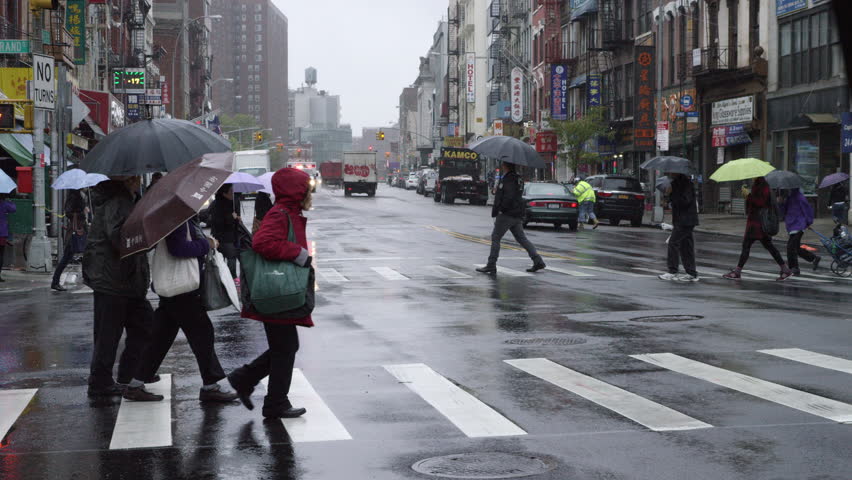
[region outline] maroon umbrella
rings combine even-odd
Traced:
[[[207,154],[179,167],[166,175],[151,188],[136,205],[121,230],[121,258],[153,248],[158,242],[198,213],[204,204],[224,183],[232,172],[234,153],[228,152]]]

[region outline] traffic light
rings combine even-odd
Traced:
[[[262,142],[263,140],[263,133],[261,132],[256,132],[254,137],[256,142]]]
[[[284,147],[283,143],[277,143],[276,146],[276,150],[279,152],[283,151],[283,147]]]
[[[373,152],[371,151],[373,151],[373,147],[371,144],[369,147],[369,151]]]
[[[390,158],[391,154],[391,152],[385,152],[385,158]]]
[[[0,105],[0,130],[14,130],[15,126],[15,105],[12,103],[4,103]]]
[[[299,158],[301,158],[302,154],[302,149],[300,148],[299,147],[296,151],[296,156]]]
[[[381,130],[376,133],[376,140],[379,141],[384,141],[385,139],[385,133]]]

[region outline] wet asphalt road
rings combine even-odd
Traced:
[[[85,394],[91,338],[92,296],[84,289],[57,295],[42,285],[27,291],[0,290],[0,426],[11,426],[0,447],[0,479],[176,478],[401,479],[439,478],[413,472],[411,465],[427,457],[468,452],[508,452],[541,458],[550,469],[535,479],[849,479],[852,462],[852,401],[849,295],[852,280],[840,279],[825,270],[780,284],[772,280],[778,269],[757,246],[747,269],[764,273],[733,282],[718,277],[737,260],[739,239],[698,234],[699,284],[673,284],[655,278],[664,268],[666,234],[657,230],[606,226],[577,233],[532,226],[527,232],[554,270],[518,277],[530,263],[521,250],[504,248],[499,265],[508,269],[492,277],[473,272],[487,258],[491,207],[439,205],[410,191],[381,187],[376,198],[344,198],[341,192],[319,191],[309,218],[309,236],[320,271],[316,328],[300,330],[298,403],[303,398],[309,413],[298,423],[268,422],[239,405],[203,406],[197,402],[199,379],[194,358],[182,334],[159,372],[171,375],[171,402],[142,427],[161,447],[129,448],[117,440],[127,420],[120,399],[90,401]],[[214,312],[218,355],[228,371],[266,349],[262,326],[227,311]],[[633,318],[691,314],[704,317],[685,321],[643,322]],[[32,397],[18,409],[8,408],[11,391]]]

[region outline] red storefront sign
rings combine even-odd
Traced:
[[[541,131],[536,136],[535,143],[536,151],[543,152],[553,153],[557,152],[558,142],[556,133],[549,131]]]
[[[655,151],[655,145],[654,83],[654,72],[655,54],[654,47],[636,46],[635,51],[635,63],[636,67],[634,104],[634,151]]]
[[[80,96],[84,103],[88,106],[91,111],[91,117],[106,134],[108,134],[124,126],[125,122],[125,108],[122,102],[121,102],[109,92],[105,92],[89,90],[80,90]]]
[[[161,85],[162,105],[168,105],[170,102],[170,91],[169,84],[165,82],[162,82]]]

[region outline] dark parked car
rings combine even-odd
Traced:
[[[632,226],[637,227],[641,226],[644,212],[645,194],[639,181],[633,177],[614,175],[596,175],[585,179],[594,189],[596,196],[595,213],[598,218],[607,219],[611,225],[618,225],[622,219],[629,219]]]
[[[578,204],[576,199],[566,186],[554,183],[529,183],[525,185],[523,199],[526,206],[524,221],[524,227],[529,223],[552,223],[557,230],[564,224],[568,224],[571,231],[577,230],[578,216]]]

